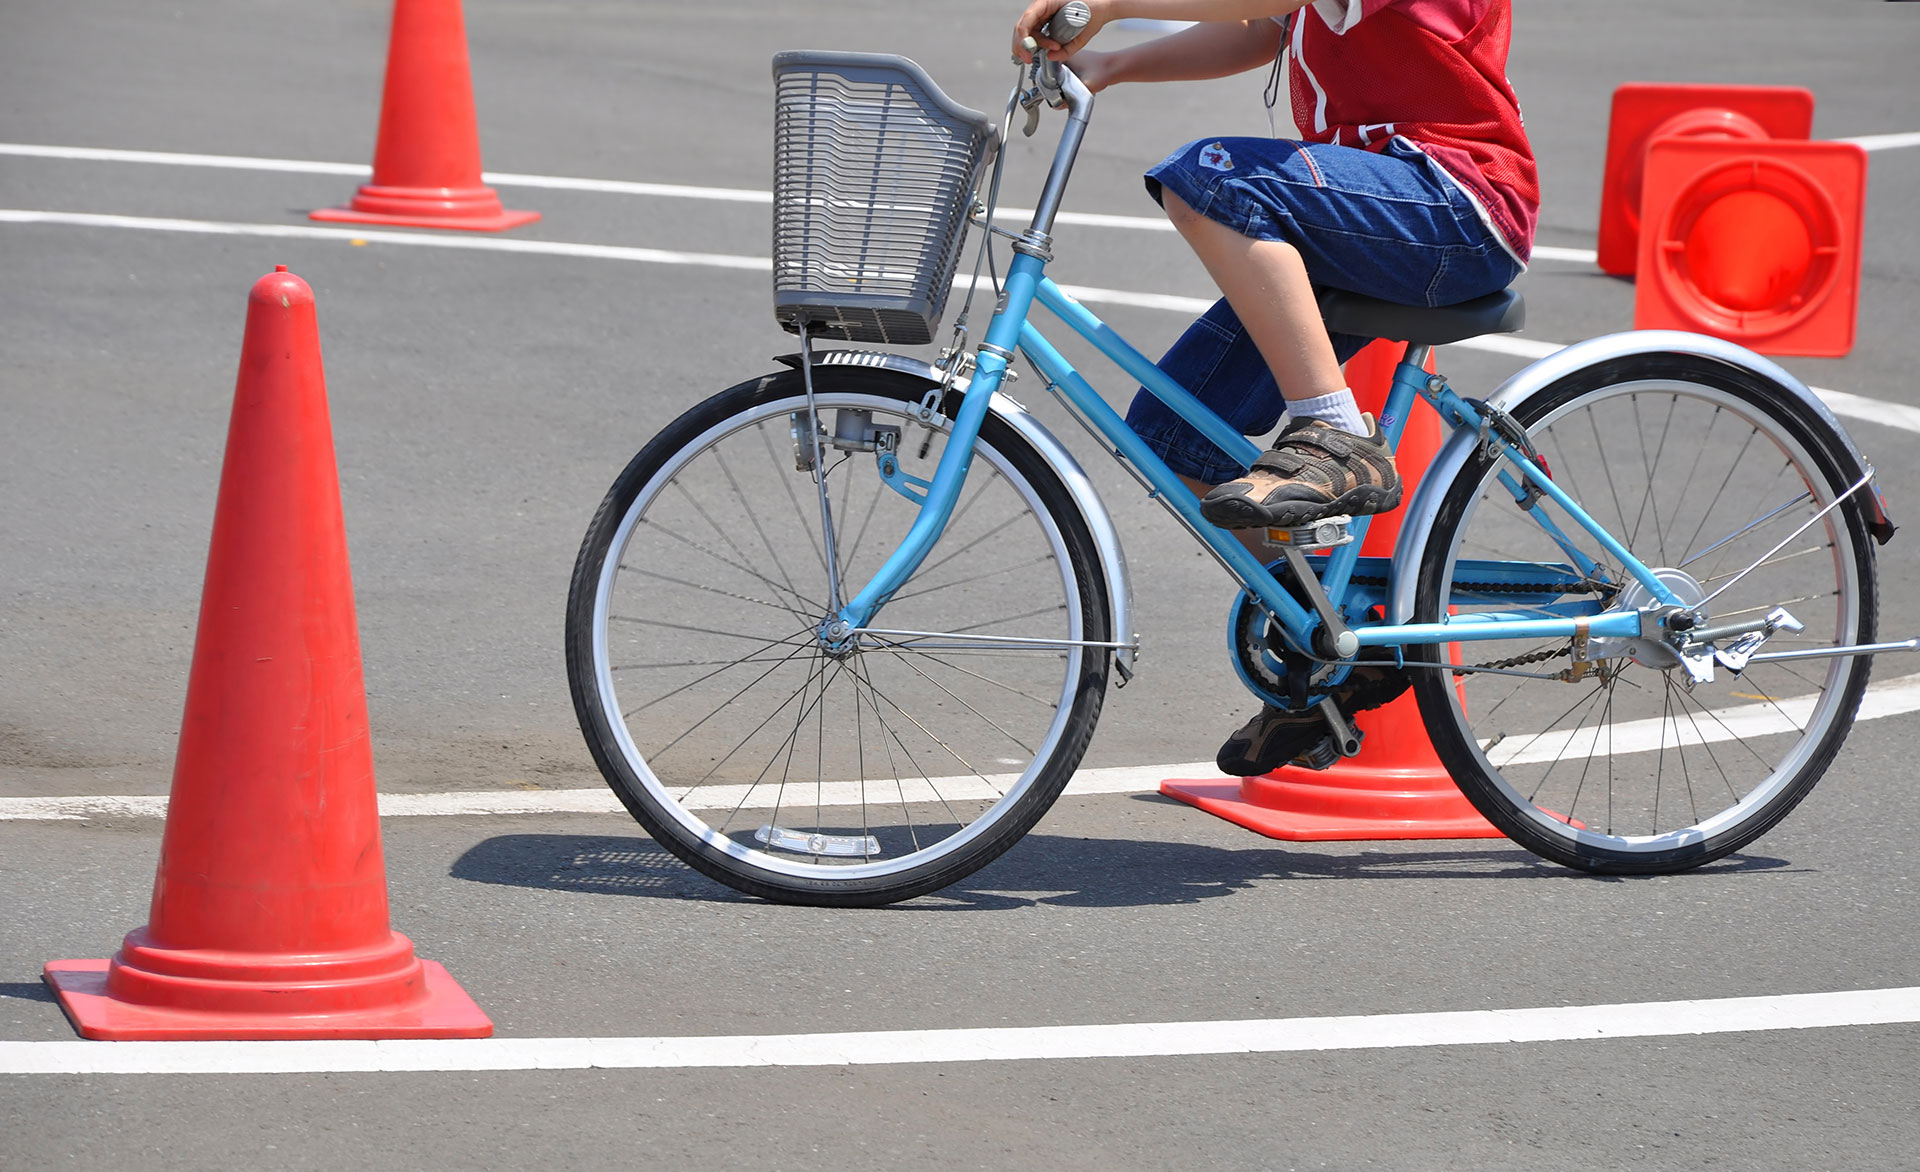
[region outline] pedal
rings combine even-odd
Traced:
[[[1297,766],[1318,771],[1329,769],[1340,760],[1357,756],[1366,735],[1352,726],[1332,699],[1328,698],[1321,701],[1318,707],[1329,726],[1329,733],[1307,751],[1295,757],[1291,763]]]
[[[1318,771],[1326,771],[1344,758],[1333,736],[1323,738],[1312,748],[1298,755],[1288,763],[1293,766]]]
[[[1347,545],[1355,539],[1349,529],[1353,518],[1349,515],[1339,515],[1321,519],[1307,526],[1288,529],[1271,528],[1265,531],[1268,542],[1278,545],[1287,545],[1304,550],[1317,550]]]

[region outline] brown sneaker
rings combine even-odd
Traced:
[[[1255,777],[1267,774],[1310,750],[1329,734],[1327,723],[1318,711],[1292,712],[1267,704],[1241,728],[1230,735],[1217,754],[1216,765],[1226,776]]]
[[[1231,529],[1300,527],[1329,516],[1375,514],[1398,506],[1403,489],[1384,436],[1371,415],[1362,415],[1370,434],[1359,437],[1315,419],[1296,420],[1281,433],[1273,447],[1256,460],[1245,477],[1215,487],[1201,502],[1202,516],[1219,527]]]
[[[1227,776],[1250,777],[1264,775],[1290,762],[1304,764],[1302,758],[1329,736],[1328,724],[1317,708],[1294,712],[1267,704],[1241,728],[1230,735],[1217,754],[1216,765]],[[1410,672],[1396,666],[1391,649],[1372,648],[1363,653],[1363,659],[1333,691],[1333,698],[1345,716],[1381,707],[1410,688]]]

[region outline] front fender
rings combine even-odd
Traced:
[[[1112,622],[1113,641],[1126,645],[1115,652],[1115,666],[1122,684],[1132,678],[1139,642],[1132,624],[1132,593],[1126,559],[1110,514],[1082,467],[1057,438],[1013,398],[997,390],[988,404],[990,411],[1020,434],[1058,474],[1083,518],[1098,550]],[[944,380],[945,372],[925,361],[889,352],[853,350],[817,352],[814,364],[871,367],[906,373],[936,384]],[[952,385],[964,393],[969,380],[956,376]],[[782,356],[781,360],[797,367],[799,355]]]
[[[1633,331],[1599,337],[1569,346],[1535,362],[1509,378],[1486,399],[1508,413],[1546,387],[1587,366],[1639,354],[1678,353],[1694,355],[1731,365],[1773,382],[1799,399],[1806,408],[1829,424],[1845,446],[1837,456],[1850,464],[1843,473],[1855,481],[1870,468],[1832,411],[1802,381],[1764,357],[1726,340],[1682,331]],[[1423,551],[1445,494],[1465,464],[1472,458],[1479,439],[1473,432],[1455,431],[1446,439],[1408,503],[1393,556],[1393,573],[1384,621],[1396,625],[1411,622]],[[1865,494],[1869,510],[1869,528],[1883,544],[1894,531],[1877,492]]]

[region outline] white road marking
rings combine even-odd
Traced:
[[[333,228],[302,224],[246,223],[0,208],[0,223],[40,224],[270,238],[303,239],[350,244],[354,242],[656,263],[771,272],[771,258],[541,240],[369,229]],[[1816,387],[1811,389],[1838,415],[1920,433],[1920,408]],[[1062,284],[1062,290],[1080,302],[1154,309],[1197,315],[1211,307],[1213,299]],[[1562,344],[1489,334],[1450,344],[1460,348],[1500,354],[1532,361],[1564,349]],[[954,280],[957,287],[967,279],[963,276]]]
[[[38,144],[0,143],[0,155],[68,160],[367,177],[372,173],[368,164]],[[772,203],[771,191],[506,172],[482,172],[482,182],[497,186],[761,204]],[[1175,231],[1166,218],[1062,211],[1055,219],[1059,224],[1159,232]],[[1871,151],[1920,146],[1920,132],[1858,136],[1836,140],[1853,143]],[[1595,250],[1535,245],[1533,259],[1573,263],[1596,263]],[[1033,208],[1005,207],[996,210],[996,219],[1016,222],[1031,219]]]
[[[1558,730],[1535,737],[1517,736],[1495,748],[1489,757],[1496,766],[1556,761],[1577,744],[1574,758],[1608,753],[1615,756],[1767,736],[1799,730],[1812,713],[1816,697],[1810,694],[1692,713],[1692,720],[1652,718],[1623,722],[1602,733],[1600,728]],[[1868,687],[1855,722],[1906,714],[1920,709],[1920,675],[1910,675]]]
[[[370,165],[271,158],[10,143],[0,143],[0,155],[71,160],[364,177],[371,175]],[[771,191],[484,171],[482,181],[498,187],[516,187],[771,205]],[[1164,218],[1061,211],[1056,218],[1057,224],[1158,232],[1174,232],[1171,222]],[[1536,259],[1594,263],[1595,251],[1535,246]],[[996,210],[996,220],[1016,223],[1031,220],[1033,208],[1003,207]]]
[[[1674,726],[1657,719],[1623,722],[1612,729],[1610,745],[1596,744],[1594,729],[1555,731],[1533,738],[1515,737],[1491,754],[1496,765],[1552,761],[1573,749],[1576,758],[1609,750],[1615,756],[1772,735],[1799,728],[1813,709],[1813,696],[1781,697],[1776,703],[1739,704],[1698,714],[1688,726]],[[379,813],[386,817],[573,814],[617,814],[625,811],[610,790],[599,788],[379,794]],[[165,795],[83,795],[73,797],[0,797],[0,821],[59,821],[165,817],[168,799]],[[913,801],[988,799],[999,797],[1014,774],[978,778],[894,779],[833,783],[807,789],[808,801],[830,806],[855,806],[876,789],[891,794],[903,791]],[[1154,792],[1168,778],[1220,778],[1212,762],[1081,769],[1065,789],[1067,797]],[[1920,711],[1920,673],[1870,685],[1856,717],[1856,723]],[[770,808],[780,792],[779,785],[703,787],[688,805],[695,809]]]
[[[1581,249],[1540,245],[1536,244],[1529,255],[1532,260],[1548,260],[1590,264],[1597,263],[1597,250]]]
[[[406,246],[636,261],[647,263],[689,265],[771,272],[771,258],[502,237],[449,235],[387,230],[330,228],[304,224],[245,223],[11,209],[0,209],[0,223],[46,224],[199,234],[292,239],[307,239],[349,244],[356,241]]]
[[[550,814],[559,813],[626,813],[616,797],[604,787],[551,790],[510,790],[378,795],[380,815],[387,817]],[[166,816],[167,795],[85,795],[65,797],[0,797],[0,820],[82,820],[96,818],[157,818]],[[1065,789],[1066,797],[1151,792],[1167,777],[1219,776],[1213,762],[1081,769]],[[693,809],[733,809],[747,795],[745,785],[703,788]],[[858,783],[831,783],[819,797],[827,805],[858,805],[861,799]],[[981,779],[942,779],[941,793],[951,799],[992,792]],[[892,779],[868,783],[892,790]],[[770,796],[778,787],[762,785],[759,789]],[[925,780],[910,784],[913,788],[930,789]],[[988,779],[1004,784],[1011,776]],[[810,804],[815,791],[808,787]]]
[[[1840,139],[1836,141],[1853,143],[1870,152],[1882,150],[1920,146],[1920,132],[1907,132],[1872,135],[1856,136]]]
[[[1920,987],[1584,1006],[1300,1018],[743,1036],[518,1038],[460,1040],[168,1042],[0,1041],[0,1075],[273,1074],[843,1066],[1289,1053],[1687,1036],[1911,1023],[1920,1020]]]

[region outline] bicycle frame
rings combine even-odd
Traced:
[[[1261,450],[1164,373],[1102,320],[1065,294],[1044,272],[1043,258],[1022,252],[1014,260],[1005,284],[1006,302],[989,327],[975,374],[920,513],[901,546],[837,616],[855,630],[864,628],[930,552],[958,500],[990,394],[1000,386],[1015,346],[1027,355],[1055,393],[1062,395],[1079,417],[1141,474],[1156,495],[1216,556],[1277,621],[1295,647],[1306,649],[1319,622],[1232,533],[1203,520],[1194,494],[1027,318],[1033,304],[1039,303],[1235,459],[1249,465]],[[1570,638],[1582,627],[1591,637],[1634,638],[1643,632],[1640,611],[1600,614],[1596,603],[1581,603],[1582,613],[1548,619],[1529,614],[1477,613],[1444,623],[1353,626],[1361,646],[1391,646],[1519,638]],[[1390,443],[1396,445],[1415,396],[1426,398],[1452,427],[1478,431],[1482,422],[1476,408],[1422,369],[1424,346],[1399,365],[1381,419]],[[1679,604],[1665,585],[1515,446],[1497,439],[1503,453],[1538,492],[1552,500],[1662,604]],[[1369,518],[1352,521],[1353,542],[1332,549],[1319,580],[1336,609],[1344,603]],[[1550,520],[1538,518],[1562,546],[1577,553]]]
[[[1137,471],[1156,495],[1219,560],[1280,626],[1291,646],[1309,656],[1319,617],[1295,598],[1233,534],[1204,520],[1195,496],[1028,319],[1037,302],[1238,462],[1249,465],[1261,450],[1046,277],[1048,233],[1093,101],[1067,70],[1061,70],[1070,117],[1029,232],[1016,244],[1001,303],[978,350],[975,373],[914,525],[880,570],[836,615],[838,633],[863,631],[932,550],[957,502],[991,395],[1000,387],[1015,351],[1025,353],[1054,393],[1064,396],[1076,416]],[[1391,447],[1397,445],[1414,398],[1424,397],[1451,428],[1478,433],[1519,471],[1533,492],[1553,501],[1662,606],[1681,605],[1668,586],[1585,511],[1515,444],[1490,433],[1479,409],[1422,369],[1428,347],[1416,346],[1398,367],[1380,420]],[[1636,609],[1606,613],[1591,601],[1564,605],[1551,618],[1535,613],[1480,612],[1426,624],[1350,624],[1361,648],[1520,638],[1640,638],[1644,614]],[[1319,577],[1336,613],[1343,609],[1369,519],[1361,516],[1349,526],[1354,540],[1331,550]],[[1583,574],[1594,565],[1505,471],[1501,480]],[[1418,569],[1389,563],[1389,579]]]

